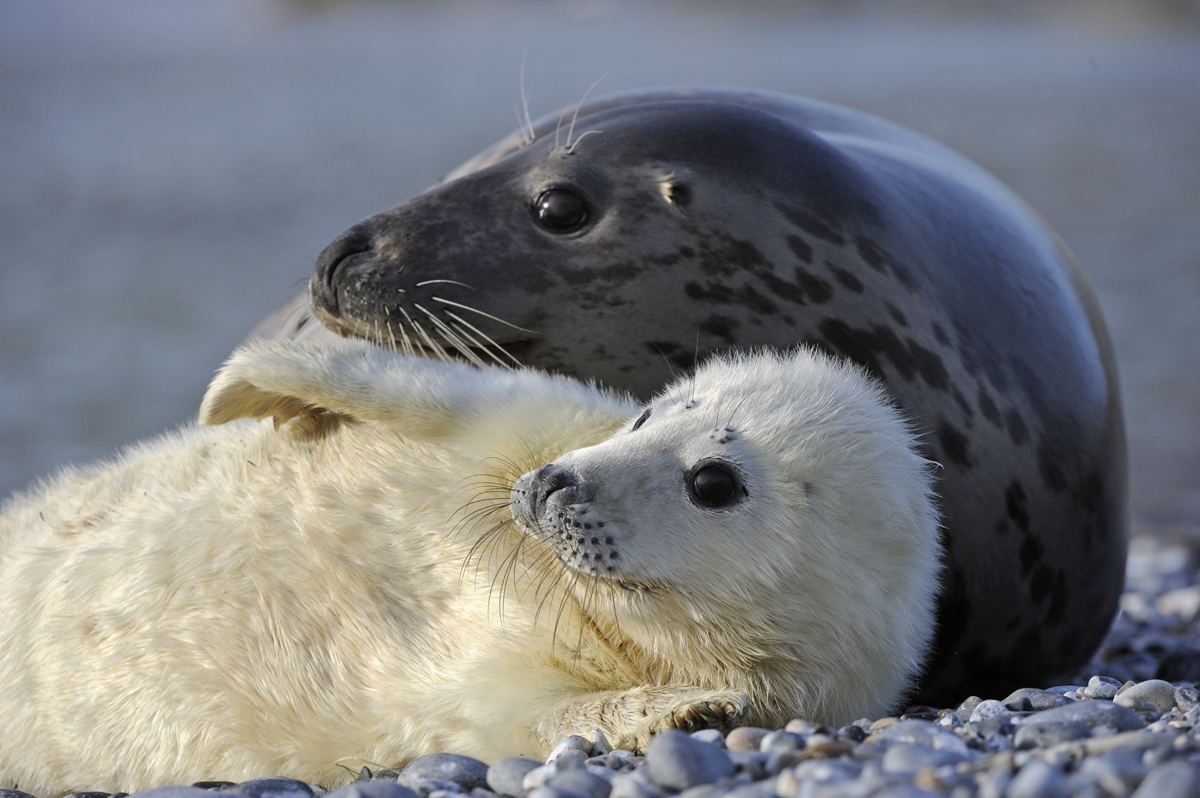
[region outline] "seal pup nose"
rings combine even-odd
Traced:
[[[579,497],[581,486],[581,480],[575,472],[557,464],[551,463],[533,472],[529,488],[535,509],[539,510],[544,509],[550,499],[554,494],[566,491],[558,496],[556,502],[560,504],[571,503]]]
[[[510,506],[518,518],[536,526],[540,517],[546,512],[548,504],[552,498],[555,505],[561,506],[576,503],[582,498],[582,480],[574,471],[553,463],[527,473],[518,479],[511,491]]]

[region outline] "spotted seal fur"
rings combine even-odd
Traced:
[[[669,377],[662,358],[684,367],[716,350],[806,342],[850,358],[876,374],[924,432],[925,453],[944,467],[939,482],[948,566],[935,651],[923,688],[923,703],[946,705],[972,693],[998,695],[1016,687],[1054,682],[1083,664],[1106,632],[1122,588],[1127,534],[1124,430],[1112,349],[1092,291],[1060,240],[1026,204],[977,166],[939,144],[871,116],[819,102],[760,92],[679,88],[614,95],[548,117],[479,154],[425,193],[352,227],[321,254],[309,291],[264,327],[272,335],[361,335],[402,350],[539,366],[649,395]]]
[[[544,758],[555,741],[599,727],[614,744],[638,750],[660,729],[759,723],[775,727],[798,715],[837,725],[887,712],[915,678],[931,633],[939,555],[931,474],[906,423],[860,369],[809,351],[715,359],[644,406],[567,378],[393,355],[360,342],[267,342],[237,352],[213,382],[200,413],[208,425],[273,416],[276,425],[243,421],[209,430],[192,426],[89,469],[71,469],[7,504],[0,522],[0,709],[13,730],[0,745],[0,784],[47,796],[85,788],[129,792],[163,784],[280,775],[332,786],[348,778],[338,761],[399,764],[449,749],[490,761],[509,754]]]

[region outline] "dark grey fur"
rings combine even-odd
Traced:
[[[322,254],[309,290],[319,318],[336,331],[425,345],[413,321],[440,347],[472,328],[497,344],[474,349],[482,360],[505,359],[500,346],[520,362],[620,386],[646,397],[670,378],[664,359],[681,368],[721,348],[810,343],[847,357],[875,373],[924,432],[927,455],[940,463],[947,566],[936,647],[919,699],[938,707],[971,694],[1002,695],[1019,686],[1049,683],[1085,662],[1106,632],[1122,588],[1126,543],[1126,463],[1123,424],[1111,347],[1091,290],[1057,237],[1019,198],[964,158],[907,130],[847,109],[774,94],[700,89],[612,95],[583,105],[568,146],[569,116],[551,115],[534,126],[535,139],[514,135],[476,157],[425,193],[350,228]],[[579,231],[558,235],[539,226],[530,207],[543,190],[563,186],[585,198],[590,218]],[[301,297],[260,328],[265,335],[320,335]]]

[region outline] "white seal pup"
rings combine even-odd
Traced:
[[[114,462],[68,470],[7,503],[0,521],[0,709],[11,732],[0,745],[0,784],[44,795],[76,789],[137,790],[160,784],[279,775],[328,784],[344,780],[343,759],[395,765],[444,749],[491,760],[508,754],[542,757],[561,736],[599,728],[617,745],[640,749],[661,728],[780,723],[799,716],[835,724],[888,711],[914,683],[932,633],[939,555],[930,471],[902,417],[859,368],[807,351],[716,359],[645,406],[570,379],[399,356],[353,341],[326,347],[276,341],[239,350],[216,377],[200,410],[203,424],[132,448]]]

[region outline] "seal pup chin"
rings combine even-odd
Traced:
[[[0,707],[15,730],[0,747],[0,781],[40,795],[88,788],[130,792],[161,784],[280,775],[328,785],[345,781],[344,761],[399,765],[429,752],[452,751],[490,760],[507,755],[541,757],[564,735],[600,728],[615,745],[638,749],[663,728],[778,724],[798,716],[836,725],[890,709],[913,683],[932,633],[939,554],[928,464],[916,452],[912,433],[878,388],[857,368],[806,350],[713,360],[645,405],[567,378],[404,357],[350,340],[326,345],[265,341],[237,351],[210,385],[197,425],[134,447],[112,462],[66,470],[7,502],[0,517]]]

